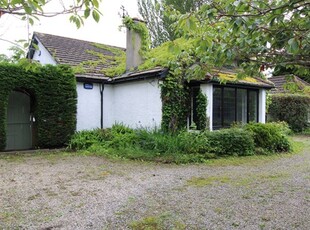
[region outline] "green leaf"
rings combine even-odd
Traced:
[[[31,25],[34,25],[34,21],[30,16],[28,20]]]
[[[87,18],[89,17],[90,13],[90,9],[89,8],[85,10],[84,13],[84,17]]]
[[[12,5],[20,4],[24,1],[20,0],[12,0],[11,2],[11,6]]]
[[[98,23],[100,19],[100,17],[99,13],[95,10],[93,10],[92,15],[94,20]]]
[[[99,2],[96,0],[92,0],[93,5],[97,8],[99,8]]]
[[[289,46],[289,51],[293,53],[293,54],[297,54],[299,51],[299,46],[298,42],[295,38],[291,38],[288,42]]]
[[[25,4],[23,4],[23,7],[27,15],[28,13],[30,15],[32,12],[32,8]]]

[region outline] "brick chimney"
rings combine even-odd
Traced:
[[[127,31],[126,46],[126,71],[128,71],[136,68],[137,67],[142,63],[143,59],[139,52],[141,47],[141,43],[142,41],[140,34],[139,34],[132,29],[131,29],[127,27]],[[137,18],[133,18],[133,22],[136,23],[144,23],[146,22]]]

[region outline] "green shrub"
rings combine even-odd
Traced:
[[[134,130],[122,125],[115,125],[110,129],[86,131],[77,132],[72,139],[69,147],[73,149],[84,149],[99,154],[108,155],[113,157],[170,163],[172,162],[177,163],[203,162],[207,159],[224,156],[243,156],[257,154],[268,154],[271,152],[287,151],[290,147],[287,138],[283,135],[289,131],[285,123],[275,123],[271,124],[250,124],[243,128],[235,128],[227,129],[211,132],[207,131],[203,132],[192,132],[182,131],[178,133],[166,133],[160,130],[148,130],[142,129]],[[269,139],[272,135],[272,140]]]
[[[85,130],[77,132],[73,135],[69,143],[68,148],[76,150],[87,149],[93,145],[95,144],[102,143],[107,140],[106,136],[109,131],[107,130],[96,129],[94,130],[90,130],[92,131]]]
[[[302,133],[303,134],[309,136],[310,136],[310,128],[305,129]]]
[[[305,95],[287,94],[279,95],[272,95],[272,101],[269,107],[269,113],[271,117],[271,121],[283,121],[287,122],[292,130],[296,132],[301,132],[309,127],[310,127],[309,121],[310,107],[310,97]]]
[[[254,155],[254,142],[252,137],[249,132],[242,129],[232,128],[230,129],[224,129],[216,131],[210,132],[205,133],[209,142],[210,152],[215,154],[219,156],[228,155],[239,156]]]
[[[189,132],[185,131],[179,134],[179,136],[181,145],[180,146],[180,151],[184,153],[185,154],[199,154],[208,155],[210,152],[210,142],[204,132]]]
[[[245,126],[245,129],[251,132],[254,139],[256,149],[257,148],[261,148],[267,150],[271,152],[286,152],[290,150],[291,146],[286,134],[288,131],[287,125],[284,123],[268,123],[264,124],[260,123],[250,123]]]

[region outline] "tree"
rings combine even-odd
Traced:
[[[184,38],[191,41],[194,45],[191,51],[196,60],[195,63],[196,66],[195,71],[199,68],[203,70],[207,70],[214,67],[220,68],[226,65],[235,65],[243,68],[247,74],[256,75],[259,71],[269,67],[281,66],[286,68],[293,67],[299,74],[306,74],[310,72],[310,7],[310,2],[303,0],[284,0],[280,1],[258,0],[223,0],[221,1],[212,1],[200,7],[199,11],[182,14],[171,14],[172,18],[178,17],[176,30]],[[175,49],[183,50],[175,46]]]
[[[33,25],[34,19],[38,19],[39,16],[46,17],[52,17],[61,14],[70,14],[70,21],[74,23],[78,28],[83,24],[83,20],[87,18],[91,15],[96,22],[98,22],[100,18],[99,3],[102,0],[71,0],[68,5],[68,0],[65,4],[62,0],[59,0],[59,5],[61,6],[57,11],[53,12],[48,12],[44,10],[44,6],[53,1],[51,0],[4,0],[0,2],[0,19],[3,14],[11,14],[21,16],[22,20],[28,19],[31,24]]]
[[[147,26],[149,30],[152,43],[152,47],[156,47],[163,43],[167,41],[171,41],[179,37],[172,25],[176,22],[176,18],[171,18],[170,15],[173,10],[173,14],[183,14],[195,11],[207,1],[205,0],[144,0],[138,0],[138,6],[139,12],[144,20],[147,22]]]

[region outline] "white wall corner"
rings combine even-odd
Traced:
[[[265,123],[266,121],[266,90],[264,89],[260,89],[259,92],[259,122],[261,123]]]

